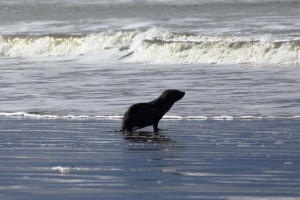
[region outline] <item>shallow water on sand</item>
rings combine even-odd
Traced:
[[[0,122],[1,133],[0,137],[0,197],[4,199],[81,199],[87,197],[91,199],[134,199],[147,198],[172,199],[176,198],[185,199],[240,199],[247,198],[292,199],[299,196],[300,175],[299,171],[300,165],[300,120],[231,120],[227,121],[211,120],[163,120],[160,127],[165,130],[158,135],[153,135],[146,130],[132,135],[122,135],[111,130],[120,125],[121,120],[92,120],[32,119],[2,118]]]
[[[0,92],[2,93],[0,115],[9,115],[15,112],[31,112],[43,115],[55,115],[59,117],[71,115],[84,115],[89,117],[98,116],[122,116],[129,105],[140,102],[148,102],[155,99],[166,89],[178,89],[186,92],[185,97],[174,105],[168,114],[183,117],[191,116],[196,117],[202,116],[206,117],[223,116],[241,117],[245,116],[266,117],[294,117],[299,115],[300,106],[299,102],[300,82],[299,78],[300,68],[291,66],[281,67],[275,66],[257,67],[242,65],[238,66],[220,65],[170,65],[112,64],[101,64],[76,63],[81,61],[79,60],[72,62],[47,62],[37,61],[25,63],[12,63],[1,66]]]

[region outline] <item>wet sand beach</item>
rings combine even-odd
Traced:
[[[8,118],[1,118],[0,123],[1,134],[0,153],[0,195],[1,199],[130,199],[138,199],[142,197],[148,199],[256,199],[296,199],[300,194],[299,190],[300,180],[300,137],[299,132],[300,120],[163,120],[160,127],[165,130],[155,136],[148,129],[129,135],[123,135],[113,131],[116,127],[120,126],[121,120],[72,120]]]

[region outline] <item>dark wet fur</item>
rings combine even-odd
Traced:
[[[138,103],[133,105],[128,108],[123,117],[123,122],[121,132],[131,132],[135,130],[143,128],[147,126],[153,126],[154,132],[159,132],[158,125],[160,120],[171,108],[175,102],[183,98],[186,93],[178,90],[166,90],[156,99],[150,102],[146,103]]]

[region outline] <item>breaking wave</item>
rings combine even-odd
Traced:
[[[126,62],[160,64],[195,64],[199,63],[208,64],[280,64],[299,65],[300,61],[300,39],[285,39],[281,40],[272,38],[267,38],[256,36],[216,35],[196,35],[181,33],[173,33],[163,28],[152,28],[147,30],[108,32],[96,33],[84,35],[67,35],[63,34],[41,35],[4,35],[0,36],[0,56],[4,57],[21,58],[48,56],[57,56],[80,55],[99,51],[99,54],[105,53],[105,50],[112,49],[117,50],[116,58]]]
[[[99,120],[120,120],[122,119],[122,115],[63,115],[45,114],[33,112],[0,112],[0,117],[24,118],[39,119],[67,119],[82,120],[86,119]],[[294,116],[253,116],[249,115],[241,116],[228,116],[224,115],[216,116],[189,116],[169,115],[165,115],[162,119],[169,120],[250,120],[271,119],[300,119],[300,115]]]

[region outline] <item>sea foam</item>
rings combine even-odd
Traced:
[[[24,118],[39,119],[59,119],[80,120],[120,120],[124,117],[121,115],[73,115],[69,114],[65,115],[45,114],[41,113],[21,112],[0,112],[0,117]],[[162,118],[165,120],[251,120],[272,119],[300,119],[300,115],[292,116],[257,116],[253,115],[235,116],[224,115],[210,116],[190,116],[170,115],[166,115]]]
[[[0,56],[5,57],[22,58],[48,56],[57,56],[80,55],[98,52],[102,55],[106,50],[115,49],[118,51],[114,59],[126,62],[157,64],[258,64],[277,64],[298,65],[300,62],[300,40],[297,39],[281,40],[259,36],[212,35],[195,35],[184,33],[173,33],[166,29],[162,28],[152,28],[147,30],[125,31],[95,33],[84,35],[66,35],[62,34],[50,35],[2,35],[0,38]]]

